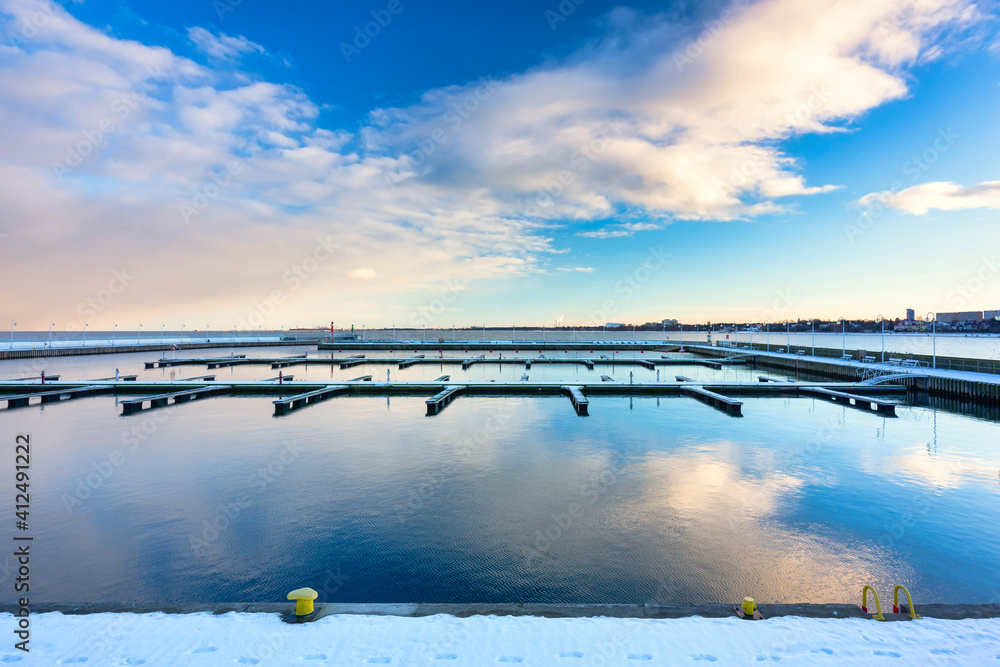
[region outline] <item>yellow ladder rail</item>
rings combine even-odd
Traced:
[[[909,615],[912,620],[923,618],[917,614],[916,614],[910,593],[904,585],[896,585],[893,594],[893,613],[899,613],[899,603],[898,599],[900,589],[904,592],[906,596]]]
[[[879,596],[875,588],[870,585],[865,585],[862,590],[862,603],[861,605],[863,612],[868,613],[867,600],[867,594],[870,589],[874,597],[876,606],[876,613],[873,617],[874,620],[881,621],[886,621],[882,612]]]

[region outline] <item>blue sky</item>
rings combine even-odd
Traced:
[[[897,317],[909,306],[920,312],[1000,308],[997,244],[1000,50],[994,4],[949,0],[658,2],[291,2],[276,10],[251,0],[177,3],[0,1],[0,258],[5,283],[33,286],[5,297],[0,314],[26,328],[78,328],[206,322],[220,328],[329,323],[382,326],[594,324],[678,318],[684,322]]]

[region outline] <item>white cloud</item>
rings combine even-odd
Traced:
[[[593,267],[579,267],[567,268],[561,267],[556,270],[566,272],[583,272],[587,273],[592,272],[595,270]]]
[[[877,202],[914,215],[924,215],[932,209],[950,211],[970,209],[1000,209],[1000,181],[987,181],[977,185],[966,187],[950,182],[931,182],[911,187],[894,194],[890,191],[871,193],[861,198],[857,203],[868,208]]]
[[[612,229],[610,230],[600,230],[581,232],[577,233],[577,236],[588,238],[604,239],[615,238],[623,238],[632,236],[634,232],[629,230],[621,229]]]
[[[676,23],[662,19],[615,22],[605,39],[560,62],[500,79],[430,90],[413,107],[374,110],[357,130],[318,127],[319,106],[298,89],[233,72],[232,60],[264,49],[248,40],[192,27],[188,36],[210,59],[206,67],[161,48],[118,39],[76,20],[58,5],[37,0],[0,0],[0,32],[13,36],[38,12],[50,12],[44,29],[0,51],[0,198],[6,230],[4,271],[31,281],[46,299],[27,295],[9,307],[46,318],[41,309],[61,309],[72,317],[78,302],[100,287],[98,279],[125,257],[143,256],[141,279],[117,302],[137,313],[154,305],[235,319],[275,288],[286,291],[285,310],[323,319],[331,307],[354,307],[331,296],[350,286],[358,302],[405,301],[407,295],[435,295],[447,279],[466,285],[538,272],[553,248],[552,227],[610,219],[614,225],[581,236],[612,239],[656,227],[634,219],[733,219],[786,210],[781,198],[826,192],[833,186],[808,184],[797,163],[777,148],[781,139],[800,133],[835,131],[870,109],[907,94],[905,67],[935,46],[939,30],[972,20],[967,0],[924,0],[898,21],[896,0],[761,0],[739,13],[692,62],[679,69],[674,57],[690,43]],[[339,259],[303,268],[319,238],[337,238]],[[75,253],[38,269],[54,237],[74,246]],[[378,280],[349,279],[342,265],[346,257],[355,267],[379,266]],[[178,211],[182,202],[194,209],[186,223]]]
[[[215,59],[233,61],[239,60],[244,54],[251,53],[265,54],[266,50],[260,45],[255,43],[243,36],[234,37],[221,33],[217,36],[202,27],[190,27],[188,31],[188,37],[200,51]]]
[[[373,268],[360,268],[349,271],[345,276],[350,280],[367,281],[371,281],[375,279],[377,275]]]

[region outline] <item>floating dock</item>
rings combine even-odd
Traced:
[[[432,382],[372,382],[368,375],[348,382],[321,382],[229,381],[223,385],[206,381],[110,381],[99,383],[78,383],[62,382],[44,385],[39,382],[0,383],[0,402],[7,401],[8,410],[28,406],[36,400],[41,404],[106,393],[137,397],[122,401],[122,415],[130,415],[142,411],[148,402],[150,408],[160,408],[214,395],[250,395],[279,397],[273,401],[275,415],[281,415],[325,399],[341,395],[364,396],[428,396],[428,414],[437,414],[458,396],[568,396],[578,415],[589,415],[589,396],[691,396],[732,415],[741,415],[742,403],[732,396],[795,396],[833,393],[849,395],[853,401],[867,401],[872,405],[885,402],[872,397],[906,394],[906,386],[832,382],[820,383],[794,382],[770,383],[655,382],[630,384],[606,382],[567,385],[559,382],[502,382],[450,383],[439,378]]]

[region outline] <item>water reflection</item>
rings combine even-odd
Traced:
[[[566,398],[461,398],[436,418],[425,418],[421,398],[336,398],[275,421],[268,398],[214,398],[122,419],[107,396],[0,414],[6,432],[30,431],[38,445],[34,505],[40,601],[144,600],[162,602],[280,600],[289,586],[333,580],[325,593],[343,601],[457,601],[686,602],[728,601],[750,594],[762,601],[850,602],[864,583],[905,584],[923,601],[980,602],[1000,585],[994,566],[1000,540],[996,519],[999,424],[919,406],[905,407],[891,420],[821,400],[744,398],[744,419],[735,421],[690,398],[593,397],[588,419],[577,418]],[[100,369],[82,364],[74,372],[95,375]]]

